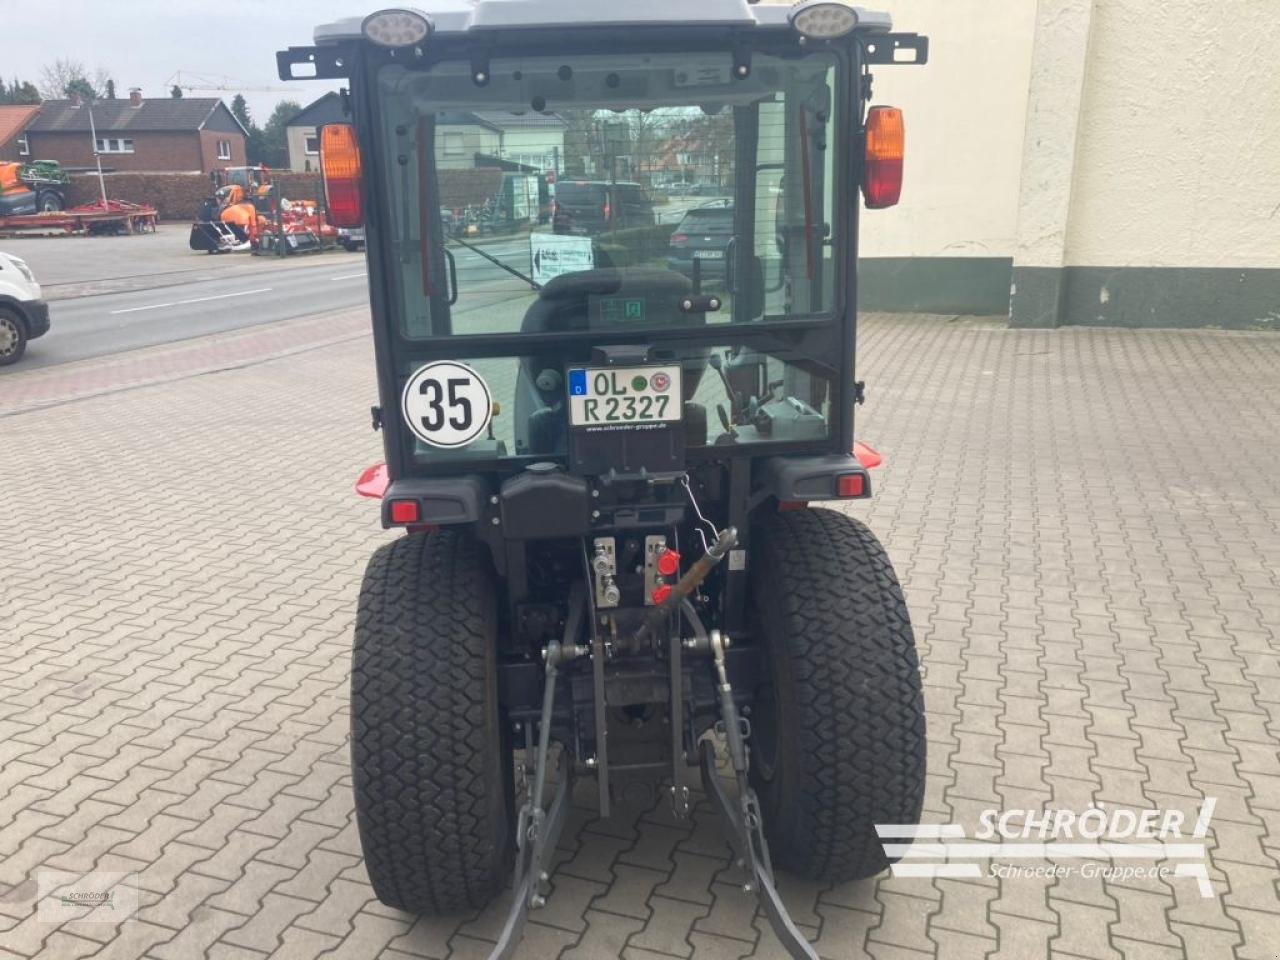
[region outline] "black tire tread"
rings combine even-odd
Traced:
[[[754,566],[753,598],[769,639],[781,637],[783,649],[770,652],[776,683],[791,683],[790,724],[779,724],[779,748],[793,751],[780,768],[792,784],[758,785],[771,852],[780,865],[812,880],[839,882],[875,875],[889,864],[874,830],[877,823],[917,823],[922,805],[926,757],[925,712],[913,633],[902,590],[882,545],[864,524],[844,514],[824,509],[779,512],[764,523]]]
[[[379,547],[368,564],[359,600],[351,683],[352,756],[358,825],[368,873],[377,896],[386,904],[416,913],[447,914],[487,905],[506,879],[510,811],[501,766],[504,753],[498,727],[493,619],[496,603],[493,584],[481,546],[472,537],[452,531],[409,535]]]
[[[14,353],[6,357],[0,357],[0,366],[16,364],[25,354],[28,341],[26,324],[23,318],[15,311],[0,305],[0,317],[9,318],[15,325],[18,332],[18,343]]]

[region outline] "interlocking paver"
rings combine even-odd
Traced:
[[[349,313],[41,371],[7,370],[0,382],[0,556],[21,573],[0,588],[0,956],[239,959],[322,956],[449,959],[485,955],[497,933],[501,904],[476,917],[414,920],[375,903],[360,861],[347,760],[347,648],[362,560],[385,538],[368,506],[349,496],[350,477],[379,455],[378,438],[358,431],[371,396],[369,351],[360,316]],[[889,879],[826,888],[780,877],[781,893],[823,957],[1273,957],[1280,948],[1280,760],[1280,478],[1280,338],[1207,331],[1022,330],[915,316],[865,319],[859,371],[873,388],[858,429],[888,455],[873,501],[850,508],[878,531],[900,571],[920,642],[930,726],[926,819],[969,826],[986,806],[1167,805],[1193,813],[1206,794],[1219,801],[1208,842],[1218,896],[1201,899],[1192,882]],[[691,821],[673,822],[665,804],[618,804],[615,818],[600,820],[589,789],[577,793],[547,908],[535,914],[522,953],[530,957],[779,957],[781,948],[741,884],[716,818],[701,800]],[[32,915],[39,868],[134,870],[141,886],[143,910],[119,926],[39,927]],[[199,430],[173,431],[172,410],[205,410]],[[35,475],[58,478],[36,498],[20,480]],[[283,521],[300,501],[314,506],[308,525]],[[1187,403],[1186,382],[1214,383]],[[325,383],[325,409],[313,404],[314,384]]]

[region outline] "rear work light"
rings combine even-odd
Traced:
[[[353,126],[346,123],[331,123],[320,127],[320,160],[329,222],[335,226],[349,228],[363,226],[363,214],[360,188],[361,160]]]
[[[813,40],[830,40],[845,36],[857,28],[858,18],[856,9],[844,3],[830,0],[801,0],[794,5],[789,13],[788,18],[793,28],[805,38]]]
[[[902,110],[886,106],[872,106],[868,111],[866,121],[866,147],[863,191],[867,208],[875,209],[885,208],[898,204],[901,194],[905,148],[905,130]]]
[[[432,23],[428,18],[418,11],[401,8],[394,8],[378,11],[366,17],[362,23],[362,34],[373,43],[389,48],[404,48],[419,44],[430,37],[432,30]]]

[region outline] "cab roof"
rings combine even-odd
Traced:
[[[699,0],[692,4],[687,0],[647,0],[643,3],[603,2],[599,0],[435,0],[427,6],[410,8],[429,16],[437,33],[457,34],[494,29],[527,29],[581,26],[659,26],[663,25],[783,28],[788,26],[788,4],[755,4],[742,0]],[[313,38],[317,44],[332,43],[361,36],[362,17],[353,17],[316,27]],[[860,29],[879,32],[892,30],[891,15],[856,6]]]

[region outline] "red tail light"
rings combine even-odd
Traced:
[[[419,503],[414,500],[398,500],[390,503],[389,508],[390,521],[394,524],[400,525],[415,524],[420,520]]]
[[[603,211],[602,209],[603,216],[606,221],[610,220],[612,211],[611,204],[607,199],[603,205]]]
[[[894,107],[874,106],[868,110],[866,122],[866,152],[863,190],[867,207],[873,209],[885,208],[897,204],[901,194],[905,148],[905,129],[902,111]]]
[[[670,241],[670,245],[674,247],[682,247],[687,245],[689,240],[688,235],[676,233],[671,236]]]
[[[840,476],[837,481],[837,495],[841,498],[863,498],[866,494],[866,479],[864,475],[859,473]]]
[[[332,123],[320,127],[320,160],[329,222],[338,227],[358,227],[363,225],[363,213],[360,189],[361,161],[353,125],[344,123]]]

